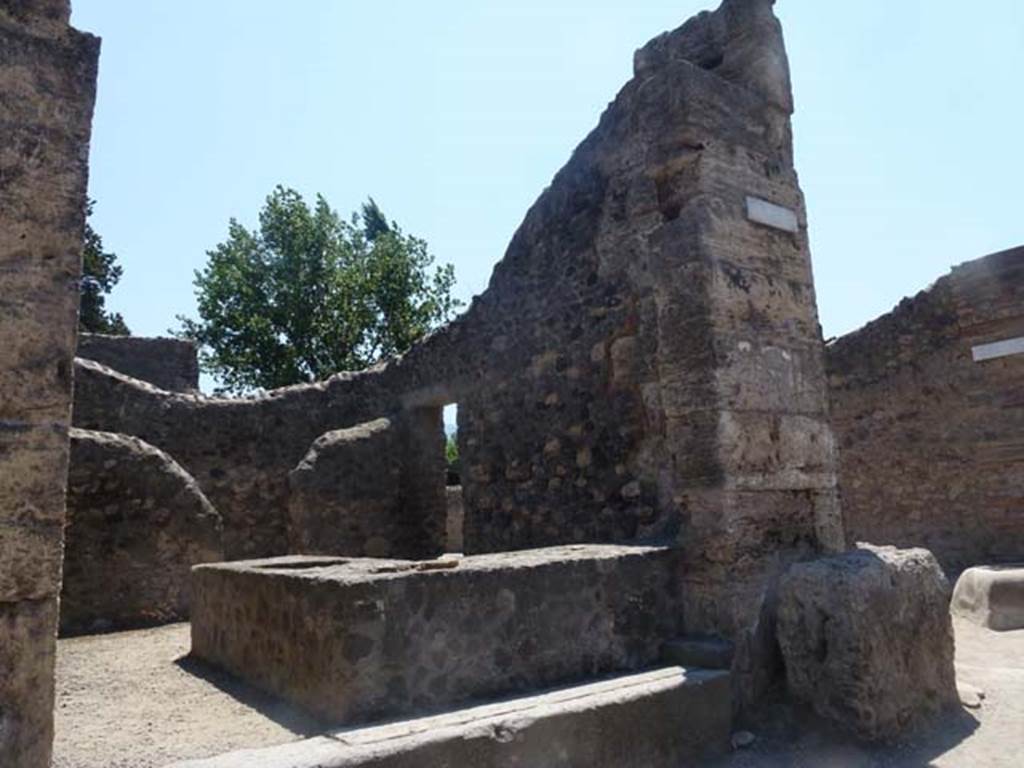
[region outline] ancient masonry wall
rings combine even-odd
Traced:
[[[199,390],[199,370],[197,349],[194,343],[175,338],[120,336],[84,333],[79,336],[77,356],[95,361],[128,376],[144,381],[165,390],[179,392],[189,392]]]
[[[63,635],[142,626],[187,619],[190,601],[190,567],[197,563],[223,560],[221,519],[193,480],[180,466],[164,453],[134,437],[72,429],[62,587],[60,603],[60,631]]]
[[[289,546],[292,551],[310,554],[344,554],[354,556],[424,559],[438,556],[445,551],[447,506],[442,425],[431,422],[440,418],[440,411],[432,408],[426,424],[419,423],[419,412],[374,421],[348,429],[329,432],[317,439],[305,457],[289,475]]]
[[[891,312],[826,348],[833,427],[840,445],[840,479],[845,523],[851,540],[931,548],[946,570],[955,572],[974,564],[1024,559],[1024,254],[1021,247],[962,264],[917,296],[904,300]]]
[[[652,41],[636,54],[634,75],[526,216],[486,289],[461,317],[396,360],[366,372],[234,401],[165,393],[87,362],[79,363],[75,421],[81,427],[137,435],[171,455],[194,476],[224,519],[228,557],[281,554],[287,547],[288,475],[321,434],[413,409],[439,425],[438,408],[457,401],[465,510],[464,550],[477,553],[580,542],[677,541],[684,551],[684,598],[690,630],[732,633],[751,625],[780,567],[793,558],[842,544],[821,347],[802,198],[792,160],[790,82],[781,31],[770,0],[726,0],[720,8]],[[432,451],[413,472],[431,473]]]
[[[66,0],[22,0],[0,4],[0,199],[0,565],[0,762],[12,768],[49,766],[53,728],[54,659],[65,503],[73,355],[75,347],[89,140],[100,41],[68,27],[70,9]]]

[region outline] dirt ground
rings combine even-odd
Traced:
[[[189,648],[189,625],[185,623],[150,629],[58,640],[54,768],[156,768],[181,759],[211,756],[234,749],[274,745],[320,733],[319,723],[225,675],[183,659]]]
[[[154,768],[181,759],[209,756],[234,749],[274,745],[319,733],[319,723],[217,672],[183,660],[188,648],[188,624],[177,624],[155,629],[59,640],[58,649],[55,768]],[[751,748],[739,750],[714,763],[715,768],[907,768],[929,765],[944,768],[1015,768],[1024,765],[1024,631],[996,633],[957,620],[957,680],[985,692],[980,708],[963,710],[902,745],[882,749],[862,746],[783,705],[772,709],[750,727],[757,739]]]

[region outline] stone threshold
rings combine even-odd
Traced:
[[[640,764],[648,768],[677,768],[683,761],[725,750],[728,742],[732,709],[729,674],[725,671],[666,667],[474,706],[439,714],[365,727],[338,730],[310,739],[263,749],[235,751],[211,758],[176,763],[169,768],[349,768],[364,766],[379,768],[410,768],[414,766],[484,766],[498,768],[525,766],[532,768],[579,765],[617,767]]]

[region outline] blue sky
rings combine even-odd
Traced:
[[[225,234],[230,216],[252,225],[265,196],[279,183],[325,197],[346,215],[370,195],[407,231],[427,239],[437,259],[454,263],[461,297],[480,293],[524,213],[630,75],[633,49],[710,5],[692,0],[548,0],[358,3],[339,0],[132,0],[74,0],[74,24],[103,37],[89,189],[97,203],[94,224],[124,266],[125,275],[109,302],[139,335],[160,335],[176,324],[175,314],[195,312],[191,275]],[[807,199],[819,308],[826,337],[849,332],[924,287],[957,263],[1024,243],[1024,85],[1024,2],[993,0],[972,4],[947,0],[779,0],[794,78],[797,165]]]

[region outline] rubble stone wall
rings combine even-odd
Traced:
[[[188,619],[191,565],[223,559],[221,519],[192,479],[176,462],[164,453],[134,437],[72,429],[63,578],[60,606],[60,632],[66,634],[134,627]]]
[[[437,438],[440,433],[428,415],[425,426],[410,415],[376,420],[347,429],[332,431],[318,438],[289,477],[289,544],[291,551],[302,553],[414,559],[433,558],[445,551],[445,500],[443,443]],[[425,460],[428,451],[435,455],[432,462]],[[436,445],[426,445],[432,436]],[[416,471],[420,464],[427,471]]]
[[[802,198],[792,160],[790,83],[785,51],[771,0],[726,0],[716,12],[702,14],[637,51],[634,75],[527,214],[485,291],[464,314],[399,358],[368,371],[234,401],[163,392],[81,361],[75,419],[80,427],[135,434],[170,454],[189,471],[224,517],[228,557],[280,554],[287,548],[288,475],[318,436],[385,416],[457,403],[465,508],[464,551],[478,553],[581,542],[676,541],[684,548],[687,614],[692,630],[732,633],[757,617],[765,590],[787,561],[843,542],[835,489],[833,442],[827,419],[824,367]],[[434,472],[429,451],[407,471]]]
[[[327,431],[353,426],[396,411],[396,401],[385,391],[372,385],[374,374],[340,375],[322,383],[287,388],[252,398],[215,398],[192,394],[167,392],[82,358],[76,360],[74,424],[80,428],[134,435],[167,453],[193,477],[223,519],[225,555],[230,559],[287,553],[288,474],[299,464],[315,440]]]
[[[121,336],[84,333],[79,336],[77,356],[95,361],[129,376],[147,382],[167,391],[188,392],[197,390],[199,385],[199,371],[197,349],[194,343],[174,338]]]
[[[72,380],[72,360],[75,349],[89,141],[100,41],[69,27],[70,8],[66,0],[21,0],[0,2],[0,319],[0,748],[0,762],[12,768],[40,768],[49,765],[53,732],[54,660],[60,582]]]
[[[331,723],[351,723],[454,708],[462,703],[590,679],[613,672],[648,668],[659,660],[663,642],[678,633],[680,616],[675,576],[677,551],[666,547],[579,545],[420,562],[307,556],[203,565],[193,570],[192,654],[300,706]]]
[[[900,303],[893,311],[833,343],[826,349],[833,425],[840,447],[840,477],[845,523],[851,539],[930,549],[948,571],[956,572],[973,564],[1024,560],[1024,352],[975,361],[972,348],[1024,338],[1024,248],[1017,248],[960,265],[923,292]]]

